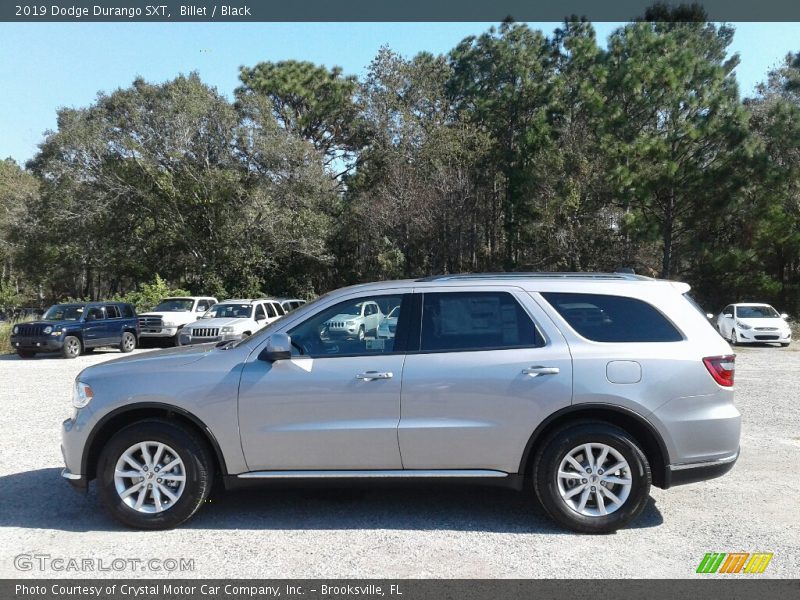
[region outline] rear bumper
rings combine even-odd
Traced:
[[[692,483],[711,479],[719,477],[729,472],[734,466],[740,454],[740,450],[738,449],[734,454],[711,461],[687,464],[682,464],[668,465],[665,474],[665,482],[664,489],[674,486]]]

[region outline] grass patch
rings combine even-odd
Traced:
[[[9,321],[0,322],[0,354],[8,354],[16,352],[11,345],[10,339],[13,327],[19,323],[34,320],[31,316],[30,318],[21,319]]]

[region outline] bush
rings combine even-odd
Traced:
[[[20,319],[0,322],[0,354],[7,354],[15,352],[15,351],[10,342],[11,333],[14,325],[22,322],[34,320],[33,316]]]
[[[156,273],[152,283],[145,283],[140,285],[138,290],[117,299],[119,300],[133,304],[137,312],[145,312],[152,309],[155,306],[165,297],[183,296],[190,296],[190,291],[177,288],[172,288]]]

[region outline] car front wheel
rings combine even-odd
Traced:
[[[97,474],[99,495],[103,504],[115,519],[131,527],[152,530],[173,528],[193,516],[206,500],[210,492],[213,478],[213,463],[206,443],[192,432],[179,425],[160,420],[149,420],[130,425],[113,436],[101,452]]]
[[[559,524],[577,532],[598,534],[614,532],[628,524],[642,512],[648,500],[651,484],[651,473],[648,461],[634,439],[626,431],[607,423],[598,422],[570,425],[556,432],[546,441],[534,463],[533,478],[535,492],[546,512]]]
[[[67,336],[64,340],[62,348],[62,355],[66,358],[77,358],[82,352],[82,345],[80,340],[74,336]]]

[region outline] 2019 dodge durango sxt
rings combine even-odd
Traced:
[[[100,498],[114,517],[130,526],[149,529],[174,527],[191,517],[207,499],[214,479],[220,478],[227,487],[282,479],[457,480],[500,483],[534,493],[553,520],[578,532],[603,533],[625,526],[643,510],[652,484],[662,488],[720,476],[731,469],[739,454],[740,416],[733,403],[734,356],[689,297],[687,284],[619,274],[523,274],[454,275],[360,285],[331,292],[240,341],[164,350],[90,366],[76,378],[73,416],[63,424],[64,476],[80,489],[96,478]],[[334,315],[349,314],[366,303],[375,303],[384,315],[398,307],[396,328],[390,335],[328,336],[325,325]]]

